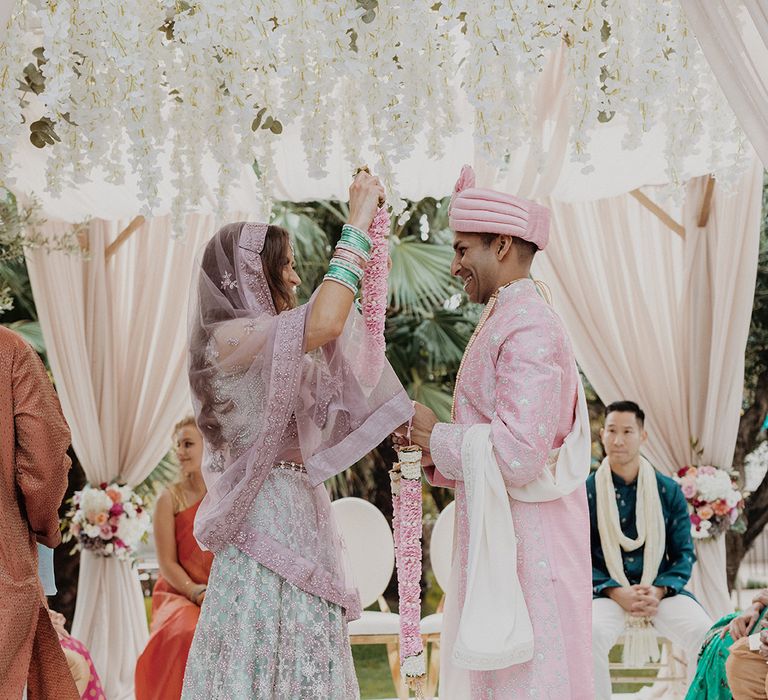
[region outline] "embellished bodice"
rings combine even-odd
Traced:
[[[238,457],[253,444],[262,428],[265,417],[265,388],[260,373],[252,370],[248,372],[236,371],[218,376],[212,381],[214,396],[217,406],[214,413],[221,427],[222,435],[233,459]],[[301,462],[298,429],[295,414],[292,414],[285,428],[275,461],[284,460]]]

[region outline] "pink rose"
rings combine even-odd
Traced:
[[[702,466],[698,468],[699,473],[703,475],[714,475],[718,472],[717,471],[714,467],[710,466]]]
[[[111,526],[107,525],[102,525],[100,531],[100,535],[102,539],[106,540],[110,540],[113,536],[113,532]]]
[[[113,516],[117,516],[121,515],[124,511],[123,505],[119,502],[115,502],[110,509],[109,513]]]
[[[701,521],[701,518],[695,513],[694,513],[690,515],[691,524],[692,523],[697,528]]]
[[[681,484],[681,488],[684,495],[686,499],[691,499],[696,494],[697,490],[695,483],[686,479]]]

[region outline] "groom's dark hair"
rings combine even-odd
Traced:
[[[605,409],[605,417],[614,412],[631,412],[635,415],[640,427],[644,428],[645,414],[638,404],[632,401],[623,400],[609,404]]]

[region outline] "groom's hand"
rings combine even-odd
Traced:
[[[431,435],[434,427],[438,421],[436,416],[431,409],[415,401],[415,412],[411,429],[411,441],[415,444],[419,445],[425,452],[429,452]]]
[[[421,447],[425,454],[429,452],[430,444],[430,440],[433,428],[438,421],[436,416],[431,409],[417,402],[414,402],[415,413],[410,425],[410,442]],[[396,429],[392,436],[393,442],[396,446],[407,445],[409,424],[407,423]]]

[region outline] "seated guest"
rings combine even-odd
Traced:
[[[58,637],[76,686],[82,700],[107,700],[90,654],[84,644],[70,635],[64,627],[65,620],[64,616],[57,612],[49,610],[49,616]]]
[[[206,489],[201,472],[203,442],[193,417],[187,417],[174,428],[176,455],[181,468],[181,478],[161,494],[157,502],[154,515],[154,535],[160,572],[160,576],[153,590],[151,635],[147,645],[137,662],[135,677],[137,700],[180,699],[187,658],[204,597],[213,558],[212,554],[201,550],[193,534],[194,519]]]
[[[49,609],[48,613],[50,621],[57,635],[69,669],[80,697],[90,700],[106,700],[100,681],[91,657],[86,647],[78,640],[70,636],[65,627],[65,617],[59,613]],[[52,596],[57,593],[53,565],[53,550],[38,543],[38,573],[45,596]]]
[[[635,402],[621,401],[607,406],[601,438],[607,456],[598,470],[587,479],[587,489],[590,514],[593,575],[593,619],[592,623],[595,691],[597,700],[610,700],[611,694],[608,654],[621,635],[625,638],[625,652],[633,648],[647,651],[646,658],[657,651],[655,634],[666,637],[684,649],[689,658],[689,671],[692,675],[699,648],[712,622],[705,611],[684,588],[690,577],[695,558],[687,504],[680,488],[674,480],[657,472],[639,453],[647,437],[644,427],[644,413]]]
[[[734,697],[766,697],[764,684],[758,685],[759,695],[743,695],[744,685],[742,678],[745,668],[748,676],[750,669],[762,670],[763,678],[768,665],[761,669],[743,660],[752,658],[747,646],[746,637],[763,629],[768,625],[768,589],[764,589],[753,598],[752,604],[743,612],[730,614],[720,619],[708,633],[700,654],[695,676],[686,696],[686,700],[730,700]],[[726,674],[726,665],[730,655],[730,649],[737,642],[736,657],[733,662],[735,666]],[[732,692],[729,681],[732,674],[734,679],[736,690]]]

